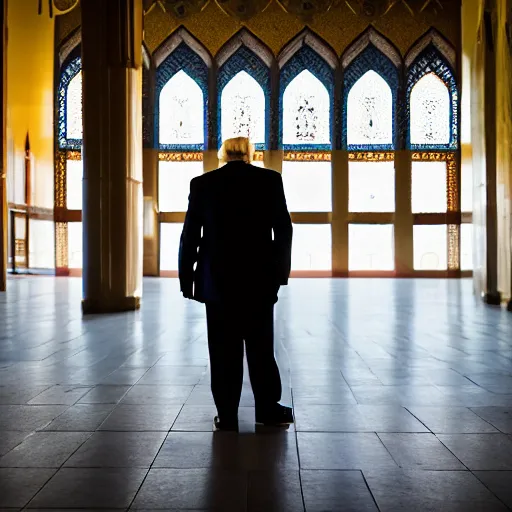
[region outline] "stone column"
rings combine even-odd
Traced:
[[[497,228],[497,178],[496,129],[496,76],[495,43],[492,18],[491,12],[487,11],[484,14],[485,60],[484,88],[485,102],[485,139],[486,161],[486,220],[487,290],[483,300],[489,305],[501,305],[501,295],[498,289],[498,251]]]
[[[1,135],[0,156],[0,292],[5,291],[6,289],[7,248],[8,219],[7,213],[6,175],[7,173],[6,162],[6,98],[7,82],[6,71],[7,67],[6,63],[7,57],[7,0],[0,0],[0,24],[1,28],[0,39],[0,128]]]
[[[84,261],[83,270],[83,313],[106,313],[139,309],[142,290],[143,219],[142,158],[142,0],[81,0],[82,22],[83,118],[84,125],[83,148],[84,175],[83,194]]]

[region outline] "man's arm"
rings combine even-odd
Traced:
[[[202,223],[200,214],[199,203],[196,179],[193,179],[190,184],[189,204],[180,241],[179,254],[179,277],[181,290],[185,298],[193,298],[193,288],[194,266],[198,257],[198,249],[201,237],[201,233]]]
[[[275,181],[275,187],[273,220],[274,242],[276,250],[277,270],[278,285],[287,285],[291,268],[291,258],[293,230],[292,224],[285,197],[283,183],[281,175],[277,174]]]

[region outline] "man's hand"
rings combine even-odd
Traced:
[[[182,290],[181,290],[184,297],[186,299],[192,300],[193,298],[193,286],[191,285],[192,286],[187,286],[182,288]]]

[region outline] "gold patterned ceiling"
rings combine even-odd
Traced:
[[[184,27],[201,42],[213,56],[244,26],[265,44],[276,55],[291,40],[307,26],[328,44],[339,56],[370,24],[393,43],[402,55],[424,34],[432,27],[438,30],[455,48],[459,48],[460,32],[460,2],[456,0],[144,0],[145,15],[144,40],[149,51],[153,52],[180,26]],[[80,25],[80,7],[57,17],[57,36],[59,41],[65,41]],[[73,0],[67,0],[70,6]]]

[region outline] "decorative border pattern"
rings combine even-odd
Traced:
[[[55,222],[55,253],[56,263],[55,261],[56,270],[63,269],[67,269],[69,264],[68,259],[68,222]]]
[[[396,120],[397,110],[396,106],[399,87],[399,77],[398,70],[391,60],[374,46],[370,44],[349,64],[344,73],[344,80],[342,110],[342,147],[351,151],[386,150],[393,149],[396,145],[397,132],[396,127]],[[359,79],[370,70],[377,72],[386,82],[390,87],[392,94],[392,124],[393,144],[389,145],[348,145],[347,141],[348,133],[348,98],[350,91]]]
[[[203,161],[203,152],[159,152],[158,157],[159,161],[174,162],[192,162]]]
[[[58,97],[57,101],[58,105],[58,140],[59,148],[64,149],[81,149],[82,145],[82,139],[67,139],[67,111],[66,107],[68,87],[71,81],[81,70],[81,56],[72,59],[64,68],[61,72],[58,91]]]
[[[332,153],[327,151],[315,152],[304,152],[302,151],[298,152],[292,151],[294,152],[289,151],[284,153],[283,160],[286,161],[299,161],[306,162],[313,161],[330,162],[331,160]]]
[[[448,270],[460,270],[460,225],[456,224],[449,224],[447,227],[447,233],[448,241],[447,239],[448,251]]]
[[[59,149],[56,154],[54,172],[54,208],[65,208],[67,200],[66,194],[67,184],[66,168],[67,152]]]
[[[457,175],[457,162],[453,154],[452,156],[454,157],[446,160],[447,174],[447,212],[459,212],[459,191]]]
[[[208,122],[208,98],[209,94],[208,85],[208,67],[200,56],[192,50],[189,46],[182,42],[162,63],[156,70],[155,101],[154,116],[154,130],[157,146],[160,150],[179,151],[202,151],[205,147],[205,143],[201,144],[159,144],[159,102],[160,94],[163,88],[167,83],[178,71],[182,70],[188,74],[192,79],[196,81],[203,93],[204,131],[204,141],[207,141],[209,129]]]
[[[429,151],[424,151],[422,152],[414,152],[412,155],[412,160],[415,161],[448,161],[446,162],[452,161],[456,162],[456,157],[455,153],[451,152]]]
[[[219,148],[222,139],[221,134],[221,117],[222,113],[221,102],[222,92],[231,79],[237,75],[240,71],[245,71],[260,84],[263,90],[265,98],[265,143],[259,143],[255,145],[257,150],[263,150],[267,148],[269,144],[270,128],[270,70],[260,57],[251,50],[245,46],[240,46],[236,52],[225,62],[219,70],[217,78],[217,124],[218,142]]]
[[[394,161],[395,157],[394,152],[371,152],[368,151],[364,152],[352,152],[348,154],[348,158],[349,162],[352,161],[375,162],[390,161]]]
[[[459,98],[456,80],[454,71],[444,57],[432,43],[418,56],[408,70],[406,82],[407,130],[407,147],[414,150],[442,149],[449,150],[456,150],[459,144],[458,137],[458,106]],[[422,78],[429,73],[433,73],[442,80],[449,90],[451,108],[450,111],[450,140],[449,144],[443,145],[425,145],[411,144],[410,139],[410,103],[411,93],[414,86]]]
[[[278,147],[287,150],[305,151],[316,150],[331,150],[333,143],[331,139],[331,144],[311,144],[283,145],[283,98],[284,92],[292,80],[300,73],[305,70],[310,71],[327,89],[330,99],[330,133],[332,138],[333,128],[336,133],[340,126],[334,126],[335,120],[333,104],[334,90],[334,71],[322,57],[308,46],[304,45],[285,63],[281,70],[279,84],[279,120]]]

